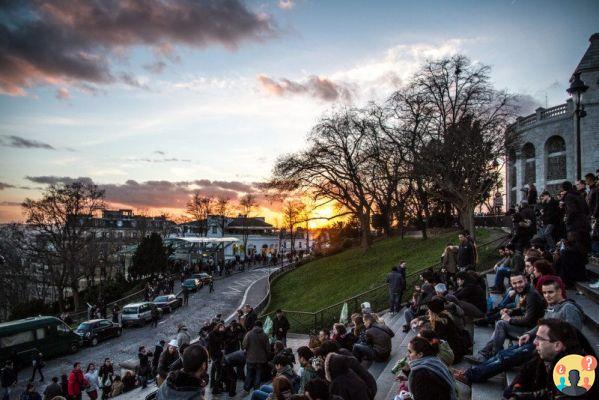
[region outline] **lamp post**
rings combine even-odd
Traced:
[[[576,128],[576,145],[577,165],[576,180],[582,180],[581,140],[580,125],[580,119],[586,116],[582,102],[583,94],[588,88],[580,78],[580,72],[575,72],[571,81],[570,87],[566,91],[572,96],[575,106]]]

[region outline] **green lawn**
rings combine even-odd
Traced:
[[[401,259],[406,260],[408,268],[408,274],[428,267],[438,262],[446,244],[450,242],[457,244],[457,232],[439,234],[427,240],[416,238],[398,238],[386,239],[375,242],[371,249],[365,253],[359,248],[350,249],[338,254],[313,261],[277,279],[273,284],[271,301],[267,313],[277,309],[312,312],[336,303],[382,284],[391,268]],[[477,231],[477,242],[480,244],[505,234],[497,231],[482,229]],[[408,284],[413,280],[409,279]]]

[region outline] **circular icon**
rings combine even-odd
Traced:
[[[558,390],[567,395],[572,396],[579,396],[584,394],[593,386],[595,379],[595,370],[597,366],[597,361],[595,357],[591,356],[584,356],[572,354],[561,358],[555,366],[553,372],[553,381]]]
[[[597,359],[594,357],[589,355],[582,358],[581,366],[583,370],[588,371],[592,371],[596,369],[597,365]]]

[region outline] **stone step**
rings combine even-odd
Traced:
[[[599,304],[599,289],[595,289],[590,287],[590,283],[586,282],[577,282],[576,285],[577,290],[578,290],[586,295],[590,300],[594,301],[596,306]]]
[[[585,324],[594,335],[599,341],[599,305],[595,297],[589,296],[586,291],[582,291],[582,294],[580,294],[574,290],[567,290],[567,296],[575,301],[581,308],[583,312],[586,317]]]
[[[474,400],[501,399],[503,391],[505,387],[505,374],[500,374],[483,383],[473,383],[471,387],[471,399]],[[482,327],[474,326],[474,339],[473,354],[476,354],[483,348],[490,338],[493,332],[493,328],[487,327]]]
[[[593,280],[599,279],[599,264],[594,263],[590,262],[586,267],[589,279]]]

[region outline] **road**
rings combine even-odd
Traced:
[[[37,383],[38,375],[36,379],[36,388],[41,394],[53,376],[59,377],[70,372],[74,362],[80,361],[84,370],[89,362],[94,362],[97,366],[101,365],[105,357],[110,357],[115,367],[115,372],[119,370],[118,363],[128,360],[137,356],[139,346],[144,345],[151,350],[161,338],[167,342],[176,336],[176,328],[179,323],[186,323],[192,338],[197,336],[199,331],[204,322],[211,319],[217,314],[222,314],[224,319],[233,314],[239,307],[241,303],[257,304],[263,297],[266,291],[267,276],[269,272],[269,268],[259,268],[239,273],[214,281],[214,292],[210,294],[207,286],[190,296],[189,305],[178,309],[162,318],[155,329],[148,325],[143,327],[125,329],[121,337],[102,342],[94,347],[85,347],[75,354],[46,361],[46,365],[43,370],[45,383]],[[28,368],[19,372],[19,384],[12,394],[10,399],[18,399],[32,373],[32,368]]]

